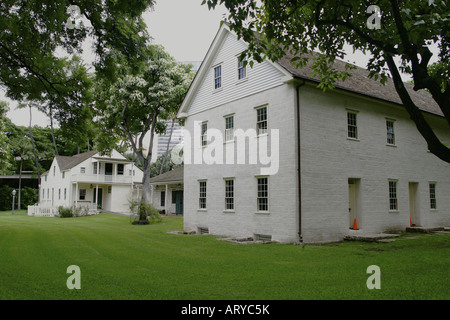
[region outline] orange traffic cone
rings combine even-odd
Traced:
[[[356,230],[358,229],[357,225],[356,218],[354,220],[353,229]]]

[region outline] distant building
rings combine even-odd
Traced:
[[[43,215],[54,216],[59,206],[68,207],[86,207],[95,213],[101,210],[129,213],[129,200],[140,196],[143,172],[130,161],[113,149],[111,156],[102,156],[96,151],[91,151],[75,155],[71,157],[63,156],[55,156],[50,169],[41,176],[40,200],[38,206],[28,206],[28,215]]]

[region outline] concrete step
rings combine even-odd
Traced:
[[[413,227],[408,227],[406,228],[406,232],[415,233],[430,233],[438,231],[443,231],[446,229],[443,227],[425,227],[411,226]]]

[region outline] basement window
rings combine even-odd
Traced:
[[[198,227],[198,234],[209,234],[209,229],[205,227]]]
[[[267,242],[272,241],[272,237],[271,235],[259,234],[255,234],[254,237],[255,241],[260,241]]]

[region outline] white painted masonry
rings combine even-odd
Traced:
[[[225,116],[234,115],[234,130],[256,129],[258,107],[267,106],[268,133],[253,139],[271,141],[271,129],[279,131],[278,150],[279,166],[277,171],[265,176],[268,180],[268,211],[258,212],[258,179],[261,175],[262,164],[225,164],[209,164],[185,159],[184,176],[184,230],[234,237],[268,238],[281,242],[299,242],[299,231],[304,242],[320,242],[340,240],[349,233],[356,220],[358,232],[377,233],[402,230],[410,226],[411,206],[415,208],[414,223],[418,226],[450,226],[450,166],[427,151],[427,146],[402,106],[382,96],[376,99],[349,89],[324,92],[316,87],[317,83],[306,77],[300,77],[278,63],[264,62],[247,68],[246,81],[237,81],[237,57],[247,47],[224,24],[220,29],[180,109],[179,117],[185,118],[185,136],[191,139],[184,144],[190,148],[183,153],[191,156],[196,152],[211,152],[207,146],[201,146],[194,132],[199,131],[199,124],[206,123],[209,129],[222,131],[225,137]],[[443,142],[450,142],[448,126],[441,116],[430,113],[425,114]],[[357,139],[348,138],[347,112],[356,113]],[[396,181],[397,210],[390,210],[389,181]],[[213,67],[222,64],[222,88],[214,90]],[[219,152],[225,160],[231,149],[237,150],[237,140],[222,143],[224,148]],[[394,124],[395,144],[387,143],[386,119]],[[430,209],[429,183],[435,183],[437,209]],[[297,137],[297,100],[299,104],[300,146]],[[226,189],[226,180],[233,180],[232,191]],[[232,210],[226,207],[226,201],[233,201]],[[273,144],[269,144],[269,153],[274,151]],[[349,190],[355,190],[353,199]],[[297,181],[299,168],[301,180]],[[249,157],[248,147],[245,156]],[[300,168],[297,162],[300,155]]]

